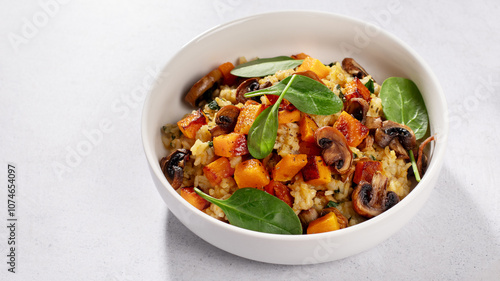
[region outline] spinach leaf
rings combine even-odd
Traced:
[[[374,83],[372,79],[371,79],[365,84],[364,84],[366,88],[371,92],[369,93],[374,93]]]
[[[279,125],[278,118],[278,114],[279,106],[283,98],[298,75],[292,75],[292,76],[288,83],[282,91],[279,98],[273,106],[267,108],[257,116],[249,131],[247,143],[250,154],[257,159],[265,158],[273,149],[276,139]]]
[[[278,56],[278,57],[259,59],[248,62],[237,66],[231,70],[231,74],[237,76],[250,78],[253,77],[260,77],[273,74],[280,70],[284,70],[294,68],[299,65],[302,64],[303,60],[296,60],[290,57],[284,56]]]
[[[414,82],[408,79],[397,77],[390,77],[383,82],[380,93],[380,97],[382,101],[382,105],[386,118],[395,122],[409,126],[413,131],[417,139],[421,138],[426,134],[428,126],[428,116],[425,104],[421,94]]]
[[[321,83],[308,77],[300,75],[293,75],[286,78],[279,83],[270,87],[251,92],[245,94],[245,97],[252,97],[265,94],[280,95],[294,76],[294,83],[289,86],[286,99],[295,106],[299,110],[308,114],[323,115],[330,115],[339,112],[343,106],[342,100],[327,87]]]
[[[281,200],[263,191],[253,188],[242,188],[233,193],[231,197],[225,200],[216,199],[205,194],[197,188],[194,188],[196,193],[206,200],[216,205],[222,209],[231,224],[246,229],[262,232],[278,234],[302,234],[302,227],[299,218],[289,206]]]

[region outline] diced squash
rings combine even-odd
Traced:
[[[182,198],[183,198],[188,202],[195,207],[200,210],[203,210],[207,208],[210,204],[210,203],[200,196],[195,192],[193,187],[183,187],[180,194]]]
[[[298,59],[299,60],[301,59],[305,59],[310,56],[304,53],[300,53],[298,54],[290,56],[294,59]]]
[[[196,134],[196,133],[202,126],[207,124],[208,123],[208,119],[207,118],[201,109],[198,109],[198,110],[190,114],[184,118],[177,122],[177,124],[181,132],[188,138],[195,138]]]
[[[301,141],[299,144],[299,153],[301,154],[305,154],[309,156],[317,156],[321,155],[321,148],[315,143],[317,142],[309,142]]]
[[[272,172],[273,180],[278,181],[287,181],[292,180],[295,175],[307,164],[307,154],[296,154],[298,155],[291,154],[283,156],[281,160],[277,163]]]
[[[369,129],[365,126],[358,120],[346,112],[344,110],[340,115],[336,122],[334,123],[334,127],[340,131],[345,137],[348,145],[352,147],[356,147],[367,137],[369,133]]]
[[[301,115],[300,111],[296,109],[291,111],[284,109],[286,110],[282,110],[278,111],[278,120],[279,124],[285,124],[290,123],[297,122],[301,119]]]
[[[248,100],[240,111],[234,131],[235,132],[243,134],[248,134],[249,131],[253,123],[259,114],[264,110],[264,106],[252,100]]]
[[[271,180],[269,184],[264,187],[264,190],[269,193],[275,196],[281,200],[286,203],[292,208],[294,200],[293,196],[291,196],[289,188],[284,184],[280,182],[272,180]]]
[[[225,157],[233,157],[238,156],[245,155],[249,153],[247,145],[247,140],[245,134],[235,133],[231,133],[227,134],[218,136],[213,139],[213,143],[214,151],[215,155]]]
[[[224,178],[232,176],[234,173],[234,168],[232,168],[228,159],[224,157],[222,157],[218,159],[203,167],[203,170],[204,174],[211,184],[213,186],[214,186],[220,183]]]
[[[307,160],[307,164],[302,168],[302,174],[304,181],[308,184],[316,186],[325,184],[331,182],[331,172],[329,168],[326,164],[321,156],[308,156]]]
[[[344,89],[344,95],[347,100],[349,100],[353,98],[362,98],[369,102],[371,98],[370,96],[370,92],[366,86],[356,77],[353,80],[345,84]]]
[[[334,212],[331,212],[309,223],[307,230],[307,234],[311,234],[328,232],[333,231],[340,229],[340,225],[339,224],[336,216]]]
[[[353,182],[357,184],[363,180],[371,184],[373,176],[377,173],[382,173],[383,171],[382,163],[380,161],[362,160],[356,164],[355,172],[353,178]]]
[[[234,65],[230,62],[226,62],[226,63],[221,64],[218,68],[221,73],[222,73],[223,79],[223,83],[227,85],[232,86],[236,80],[238,78],[230,73],[230,72],[233,68],[234,70]]]
[[[263,164],[257,159],[251,159],[240,163],[236,166],[234,174],[234,178],[239,188],[244,188],[249,187],[262,189],[265,186],[269,184],[270,180],[268,173]]]
[[[317,59],[309,57],[306,57],[301,65],[297,68],[297,72],[303,71],[310,70],[316,73],[320,79],[324,78],[328,75],[330,71],[329,67],[326,66]]]
[[[307,114],[303,114],[303,115],[299,122],[299,131],[301,135],[301,140],[305,142],[314,143],[315,141],[314,135],[316,130],[318,129],[318,127],[314,120],[308,115]]]

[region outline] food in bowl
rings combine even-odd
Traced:
[[[282,234],[310,234],[334,231],[357,224],[383,213],[409,194],[412,188],[412,177],[418,181],[425,171],[426,161],[424,149],[433,137],[417,144],[427,133],[428,119],[425,105],[416,85],[408,79],[394,77],[386,79],[381,87],[352,57],[326,65],[317,59],[302,53],[290,57],[286,56],[248,61],[242,57],[235,68],[231,62],[224,63],[200,79],[185,96],[186,101],[197,108],[176,123],[162,126],[162,143],[171,153],[160,161],[161,168],[170,183],[184,199],[209,216],[251,230]]]

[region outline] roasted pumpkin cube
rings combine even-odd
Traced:
[[[213,141],[214,153],[218,156],[227,157],[231,157],[245,155],[249,153],[247,145],[247,140],[245,134],[235,133],[228,133],[230,134],[221,135],[214,138]]]
[[[315,132],[318,128],[317,124],[315,122],[309,115],[305,114],[303,114],[303,115],[299,122],[299,131],[301,136],[301,140],[305,142],[313,143],[315,142],[315,138],[314,136]]]
[[[207,118],[201,109],[197,109],[199,110],[195,111],[184,118],[177,122],[177,124],[181,132],[188,138],[195,138],[196,134],[196,133],[202,126],[207,124],[208,123],[208,119]]]
[[[347,100],[349,100],[353,98],[362,98],[369,102],[371,100],[370,93],[370,92],[366,86],[356,77],[353,80],[345,84],[344,89],[344,95]]]
[[[307,154],[296,154],[298,155],[291,154],[283,156],[281,160],[277,163],[272,172],[273,180],[278,181],[287,181],[292,180],[295,175],[307,164]]]
[[[261,189],[270,183],[270,179],[268,173],[263,164],[257,159],[251,159],[242,162],[237,165],[234,174],[234,178],[239,188],[244,188],[248,187]]]
[[[336,216],[334,212],[331,212],[309,223],[307,230],[307,234],[321,233],[326,232],[334,231],[340,229],[340,226]]]
[[[269,184],[264,187],[264,190],[270,194],[274,195],[275,196],[287,204],[291,207],[293,206],[294,199],[291,195],[290,193],[290,189],[284,184],[278,181],[271,180]]]
[[[302,168],[302,174],[304,181],[308,184],[317,186],[318,185],[322,185],[331,182],[331,172],[329,168],[326,164],[321,156],[308,156],[307,160],[307,164]]]
[[[231,70],[234,69],[234,65],[230,62],[226,62],[222,64],[218,66],[218,68],[222,75],[223,79],[223,83],[230,86],[233,85],[237,78],[235,75],[231,74]]]
[[[309,156],[317,156],[321,155],[321,148],[315,143],[317,142],[309,142],[301,141],[299,144],[299,153],[301,154],[305,154]]]
[[[195,207],[200,210],[203,210],[207,208],[210,204],[210,203],[200,196],[195,192],[193,187],[183,187],[180,194],[182,198],[183,198],[188,202]]]
[[[363,180],[371,184],[373,176],[377,173],[382,173],[383,171],[382,163],[380,161],[362,160],[358,162],[357,162],[354,175],[353,180],[354,183],[358,184]]]
[[[203,167],[203,170],[204,174],[211,184],[213,186],[214,186],[220,183],[224,178],[232,176],[234,173],[234,168],[231,167],[229,160],[225,157],[222,157],[218,159]]]
[[[306,57],[301,65],[297,68],[297,72],[306,71],[306,70],[310,70],[316,73],[320,79],[322,79],[326,77],[329,73],[330,72],[330,68],[326,66],[320,61],[317,59],[310,57]]]
[[[279,124],[285,124],[290,123],[297,122],[301,119],[301,115],[300,111],[296,109],[291,111],[284,109],[286,110],[282,110],[278,111],[278,120]]]
[[[257,117],[264,109],[263,105],[252,100],[248,100],[240,111],[234,131],[235,132],[243,134],[248,134],[249,131],[253,123]]]
[[[356,147],[367,137],[369,133],[369,129],[365,126],[358,120],[349,114],[347,112],[343,111],[333,126],[337,129],[345,136],[348,145],[352,147]]]

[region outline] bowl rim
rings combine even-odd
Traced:
[[[157,158],[153,153],[152,142],[147,141],[153,137],[147,135],[148,110],[152,102],[152,97],[156,87],[153,87],[146,96],[141,117],[141,134],[144,151],[152,172],[167,191],[171,195],[192,213],[208,223],[221,227],[225,230],[241,235],[270,240],[301,241],[306,241],[348,235],[354,232],[361,231],[390,218],[401,209],[406,206],[425,189],[434,188],[429,183],[433,177],[432,175],[439,172],[440,167],[444,159],[449,131],[449,122],[447,114],[441,115],[443,126],[439,127],[440,131],[432,151],[432,159],[426,173],[418,184],[397,204],[390,209],[377,216],[356,225],[335,231],[308,235],[294,235],[265,233],[246,229],[229,224],[216,219],[200,211],[181,197],[170,185],[160,169]],[[176,51],[164,65],[162,71],[170,64],[175,57],[191,45],[214,33],[243,22],[256,20],[262,17],[291,14],[299,15],[314,14],[349,21],[357,25],[367,25],[377,30],[379,36],[385,36],[399,45],[417,61],[431,80],[429,83],[433,84],[437,90],[434,98],[438,99],[445,112],[447,112],[447,103],[441,86],[436,76],[424,59],[406,43],[391,33],[380,27],[371,23],[352,17],[335,13],[311,10],[283,10],[255,14],[217,25],[201,33],[189,41]]]

